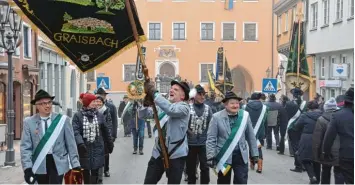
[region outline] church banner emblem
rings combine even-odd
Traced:
[[[18,13],[27,17],[31,22],[34,27],[40,30],[74,63],[75,63],[82,72],[90,71],[109,61],[114,56],[119,54],[130,47],[134,46],[135,42],[132,29],[129,21],[128,14],[126,9],[125,0],[14,0],[13,2],[21,9]],[[141,43],[146,40],[143,29],[140,24],[136,9],[133,0],[130,0],[133,13]]]

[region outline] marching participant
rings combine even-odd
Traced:
[[[254,131],[255,136],[256,136],[259,155],[259,158],[257,162],[258,166],[256,172],[260,173],[262,172],[263,158],[262,149],[261,149],[264,144],[264,140],[266,136],[267,124],[266,120],[267,116],[267,113],[268,109],[266,105],[263,105],[263,95],[260,93],[253,93],[250,100],[246,106],[245,111],[247,111],[250,115],[250,117]],[[254,170],[255,164],[251,158],[250,160],[250,166],[252,170]]]
[[[230,184],[231,178],[231,173],[230,169],[232,168],[234,173],[233,184],[247,184],[248,178],[248,153],[247,141],[253,162],[258,162],[258,153],[257,144],[252,125],[248,112],[239,108],[239,101],[242,99],[238,97],[232,92],[227,92],[224,99],[221,101],[225,104],[225,109],[214,114],[210,122],[207,137],[206,146],[208,163],[210,167],[215,169],[218,176],[217,184]]]
[[[190,108],[186,101],[189,99],[189,85],[185,82],[171,81],[171,88],[169,92],[169,100],[166,100],[162,95],[158,93],[153,82],[145,82],[144,87],[146,94],[144,106],[152,105],[148,102],[153,100],[160,109],[159,113],[160,122],[165,140],[165,146],[166,146],[169,158],[169,163],[170,167],[168,173],[167,171],[168,184],[180,184],[184,168],[186,157],[188,154],[188,145],[186,137],[186,134],[188,127]],[[148,164],[147,170],[144,182],[144,184],[157,184],[161,178],[164,172],[163,156],[161,150],[158,137],[155,140],[155,145],[153,149],[152,156]],[[139,118],[143,118],[152,115],[153,112],[151,108],[143,107],[139,110]],[[157,137],[156,132],[155,135]]]
[[[208,126],[210,121],[212,117],[212,109],[208,105],[204,103],[205,99],[205,95],[206,93],[204,89],[201,85],[196,85],[194,91],[196,91],[193,102],[190,106],[190,118],[188,128],[188,137],[189,151],[187,159],[186,164],[188,179],[188,184],[196,184],[196,176],[195,176],[197,168],[196,167],[196,161],[199,160],[201,173],[200,178],[200,184],[208,184],[210,180],[209,173],[209,168],[207,164],[206,151],[206,143]]]
[[[33,184],[36,182],[39,184],[62,184],[64,174],[69,171],[69,159],[73,170],[80,171],[79,157],[74,136],[73,129],[67,116],[52,112],[52,102],[55,97],[49,95],[45,90],[40,90],[35,94],[35,99],[31,101],[31,104],[36,106],[38,113],[30,117],[28,117],[24,120],[21,144],[20,146],[21,154],[21,160],[25,175],[25,181],[29,184]]]

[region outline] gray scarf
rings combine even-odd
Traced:
[[[101,114],[105,114],[104,113],[107,109],[107,108],[104,104],[102,107],[98,109],[98,113],[99,111]]]

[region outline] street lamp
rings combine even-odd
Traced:
[[[270,75],[271,71],[269,67],[268,67],[266,71],[266,74],[267,78],[270,78]]]
[[[7,147],[5,161],[4,166],[15,166],[15,152],[13,147],[14,135],[14,121],[15,115],[13,101],[13,73],[12,56],[16,49],[21,43],[20,33],[22,26],[22,21],[20,17],[9,5],[7,1],[1,0],[0,3],[0,35],[1,33],[0,47],[5,49],[8,56],[8,75],[7,108]]]
[[[284,72],[285,68],[283,67],[282,62],[279,67],[279,75],[281,79],[282,79]]]

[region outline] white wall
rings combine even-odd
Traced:
[[[313,54],[325,52],[341,50],[350,49],[354,48],[354,18],[350,19],[350,8],[349,6],[350,0],[343,0],[343,15],[342,22],[334,24],[336,17],[336,0],[330,0],[329,7],[329,27],[320,28],[324,25],[323,12],[323,0],[309,0],[308,7],[308,23],[306,32],[307,36],[307,44],[306,48],[307,50],[306,54]],[[311,30],[312,14],[311,5],[316,2],[318,2],[318,25],[316,30]]]

